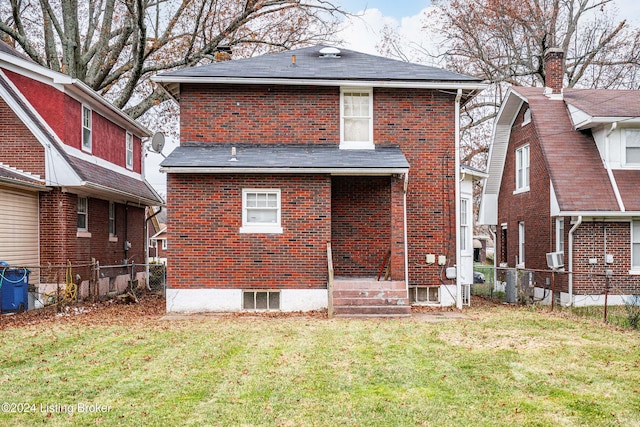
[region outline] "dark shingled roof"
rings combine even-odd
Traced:
[[[41,187],[45,189],[44,181],[34,178],[26,176],[22,174],[18,173],[10,168],[0,164],[0,182],[4,182],[13,183],[19,185],[25,185],[31,187]]]
[[[540,138],[540,142],[561,211],[620,211],[614,191],[594,140],[590,133],[575,131],[564,101],[550,99],[544,95],[542,88],[514,87],[514,91],[521,94],[527,99],[532,115],[532,121]]]
[[[340,48],[340,57],[320,57],[319,50],[326,46],[319,45],[311,47],[242,59],[221,62],[159,74],[156,80],[163,81],[163,77],[180,77],[203,78],[214,77],[271,79],[269,78],[288,79],[348,80],[385,81],[433,81],[480,82],[480,79],[444,70],[439,68],[400,61]],[[292,65],[292,55],[296,55],[296,64]]]
[[[274,145],[204,144],[196,143],[179,146],[161,163],[161,167],[170,168],[174,167],[213,168],[291,168],[300,169],[301,173],[307,168],[342,169],[409,169],[409,164],[398,147],[378,147],[374,150],[342,150],[336,145]],[[236,147],[236,161],[230,161],[232,147]]]
[[[640,91],[636,90],[617,90],[595,89],[563,89],[563,96],[567,104],[571,104],[593,117],[640,117]]]
[[[162,201],[157,196],[146,181],[133,178],[119,173],[107,168],[80,159],[69,155],[67,160],[82,179],[89,183],[94,184],[119,192],[125,193],[133,198],[138,198],[159,203]]]

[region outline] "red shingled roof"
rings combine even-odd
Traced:
[[[563,95],[565,102],[578,108],[593,117],[640,117],[640,91],[636,90],[617,90],[595,89],[567,89],[563,89]]]
[[[544,95],[542,88],[513,87],[514,91],[519,93],[527,99],[532,115],[532,121],[536,128],[561,211],[620,211],[614,191],[594,140],[590,132],[581,132],[574,129],[565,103],[561,100],[550,99]]]

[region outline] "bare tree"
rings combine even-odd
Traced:
[[[336,16],[342,12],[329,1],[321,0],[9,0],[0,3],[0,37],[20,48],[35,62],[83,81],[133,117],[139,118],[153,106],[167,100],[167,95],[148,78],[161,71],[213,62],[218,46],[232,47],[235,56],[244,57],[326,40],[333,33]]]
[[[621,88],[640,89],[640,33],[624,20],[616,20],[615,0],[434,0],[435,7],[425,20],[424,30],[432,34],[433,45],[427,46],[410,46],[416,50],[449,69],[485,79],[492,85],[467,105],[463,115],[465,120],[462,161],[482,168],[486,160],[492,120],[497,113],[505,90],[510,85],[544,86],[546,76],[543,59],[546,50],[555,46],[565,51],[565,83],[567,87]],[[388,53],[398,52],[403,41],[389,31],[381,46]]]

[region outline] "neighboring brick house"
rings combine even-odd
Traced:
[[[562,51],[553,48],[545,56],[547,88],[513,87],[508,91],[497,117],[491,146],[487,181],[484,188],[479,223],[496,226],[496,261],[498,265],[536,270],[548,270],[546,253],[561,253],[566,274],[557,275],[555,286],[561,303],[567,305],[603,304],[605,291],[605,272],[610,269],[609,303],[623,303],[627,295],[637,295],[640,291],[640,161],[640,91],[630,90],[562,89]],[[549,273],[536,272],[536,297],[541,300],[549,296]]]
[[[0,41],[0,204],[0,260],[15,266],[26,266],[32,269],[30,284],[44,288],[65,280],[59,269],[37,266],[60,266],[68,263],[87,265],[94,258],[103,265],[120,264],[127,260],[142,264],[146,262],[145,233],[145,206],[164,202],[144,180],[142,138],[149,137],[149,131],[111,105],[80,81],[40,66]],[[75,270],[83,280],[89,277],[89,268]]]
[[[334,304],[336,313],[369,313],[406,314],[408,309],[407,288],[418,301],[440,305],[461,304],[461,285],[473,279],[446,279],[445,268],[457,264],[457,198],[459,193],[458,142],[459,107],[484,87],[478,79],[438,69],[335,48],[316,46],[292,51],[218,63],[166,73],[155,78],[180,103],[181,144],[161,165],[167,175],[168,243],[167,311],[231,310],[273,308],[285,311],[320,309]],[[331,246],[335,278],[333,299],[329,298],[328,242]]]

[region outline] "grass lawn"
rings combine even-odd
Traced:
[[[430,323],[415,318],[399,320],[329,320],[321,316],[196,316],[188,320],[161,320],[163,302],[151,299],[133,306],[104,305],[76,315],[0,319],[0,403],[0,425],[25,426],[41,425],[226,426],[235,425],[304,426],[635,426],[640,425],[640,334],[563,314],[549,314],[546,310],[489,306],[464,310],[469,319]]]

